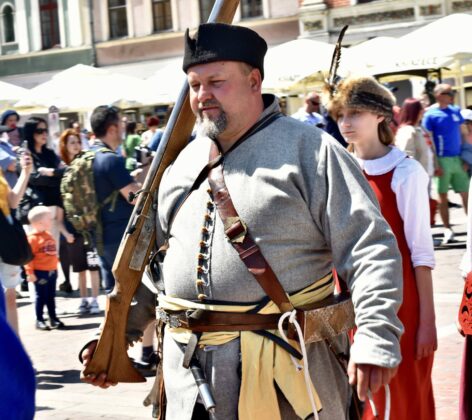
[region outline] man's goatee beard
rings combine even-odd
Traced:
[[[224,132],[227,127],[227,118],[225,113],[221,111],[221,114],[214,120],[210,119],[206,116],[197,115],[197,133],[201,136],[205,136],[215,141],[219,135]]]

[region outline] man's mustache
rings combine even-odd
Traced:
[[[207,100],[209,101],[202,102],[199,107],[198,111],[201,116],[201,114],[203,110],[203,108],[212,107],[217,107],[221,110],[223,111],[223,110],[219,102],[215,100]]]

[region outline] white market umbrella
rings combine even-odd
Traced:
[[[23,98],[28,92],[28,90],[24,88],[8,83],[0,81],[0,108],[10,106]]]
[[[403,48],[402,55],[407,57],[430,58],[438,57],[442,58],[447,57],[453,57],[462,54],[472,54],[472,15],[466,14],[452,14],[439,19],[399,38],[400,45]]]
[[[146,81],[148,86],[147,93],[148,98],[146,99],[152,104],[161,104],[174,103],[178,94],[186,80],[186,76],[182,69],[182,58],[177,58],[162,68],[158,70],[150,77]]]
[[[145,93],[147,88],[144,81],[135,77],[118,74],[107,73],[102,75],[83,77],[77,88],[78,91],[72,95],[60,95],[56,102],[56,106],[61,110],[89,110],[101,105],[113,105],[122,108],[129,108],[143,105],[141,98]]]
[[[341,57],[340,71],[346,74],[365,74],[372,75],[375,68],[379,66],[379,64],[391,59],[390,58],[392,52],[398,48],[398,39],[391,37],[376,37],[350,47],[345,50]]]
[[[390,50],[382,59],[376,60],[376,64],[370,69],[371,74],[382,75],[380,74],[406,73],[416,70],[438,69],[443,67],[450,68],[455,68],[472,60],[472,24],[472,15],[466,14],[452,14],[437,20],[405,35],[397,39],[395,48]]]
[[[73,81],[79,78],[93,76],[106,75],[111,73],[106,70],[99,68],[87,65],[82,64],[78,64],[73,66],[54,75],[52,79],[56,80],[59,79]]]
[[[142,105],[141,97],[148,87],[143,80],[129,76],[114,74],[102,69],[98,69],[88,66],[78,65],[55,75],[52,79],[32,89],[24,99],[14,105],[19,108],[43,107],[47,108],[53,105],[58,107],[60,111],[88,111],[100,105],[116,105],[124,108]]]
[[[327,72],[329,69],[334,49],[334,45],[310,39],[296,39],[269,49],[265,58],[264,64],[265,78],[263,82],[263,90],[275,91],[304,90],[303,87],[314,82],[323,82],[323,77],[322,72]],[[342,55],[346,51],[343,47]]]

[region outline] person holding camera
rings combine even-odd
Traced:
[[[12,214],[11,209],[15,209],[18,205],[25,192],[32,169],[32,160],[29,153],[23,153],[20,159],[21,173],[17,181],[13,187],[10,186],[6,178],[3,174],[3,170],[0,168],[0,210],[8,222],[12,225],[14,215]],[[17,309],[16,302],[16,286],[21,283],[20,266],[11,265],[4,262],[0,259],[0,282],[5,292],[6,313],[8,322],[17,335],[19,334]],[[0,134],[7,131],[9,127],[0,126]]]

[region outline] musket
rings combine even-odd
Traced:
[[[137,201],[123,237],[112,269],[115,279],[115,288],[107,297],[105,320],[101,334],[94,353],[84,373],[84,375],[106,373],[110,382],[145,382],[144,378],[133,366],[127,354],[126,328],[129,310],[132,299],[139,285],[150,254],[155,247],[156,239],[155,223],[156,215],[155,200],[162,176],[166,168],[172,163],[187,144],[195,123],[195,118],[190,107],[187,82],[185,81],[170,117],[158,149],[138,197]],[[216,0],[208,22],[231,23],[240,0]]]

